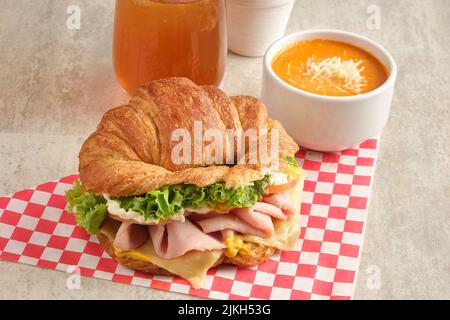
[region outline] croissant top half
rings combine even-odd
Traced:
[[[215,86],[198,86],[188,79],[182,78],[167,78],[151,82],[139,89],[137,95],[132,98],[129,104],[112,109],[105,113],[97,129],[83,144],[79,157],[79,167],[80,179],[86,190],[97,194],[105,193],[114,196],[129,196],[140,195],[167,185],[182,183],[190,183],[203,186],[220,181],[226,182],[227,186],[242,186],[263,178],[264,174],[260,170],[262,166],[259,162],[251,165],[241,164],[227,166],[225,156],[227,150],[222,150],[223,157],[220,162],[208,163],[203,152],[210,142],[204,140],[200,141],[201,148],[191,148],[192,159],[201,159],[196,163],[173,163],[171,156],[173,147],[180,141],[173,141],[172,133],[178,129],[185,129],[194,138],[194,122],[200,123],[203,133],[210,129],[220,132],[224,147],[231,148],[235,162],[248,156],[250,147],[246,146],[245,153],[241,155],[236,147],[230,147],[230,130],[266,129],[269,137],[274,128],[278,129],[280,157],[293,156],[299,147],[287,134],[280,123],[269,118],[264,104],[256,98],[245,96],[229,97]]]

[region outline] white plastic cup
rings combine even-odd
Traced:
[[[285,33],[288,22],[295,0],[226,0],[228,28],[228,47],[231,51],[244,56],[255,57],[259,57],[263,56],[268,48],[273,42],[282,37]]]

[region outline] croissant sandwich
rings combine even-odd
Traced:
[[[168,78],[151,82],[140,88],[129,104],[112,109],[105,113],[95,132],[84,142],[79,155],[79,180],[66,193],[70,212],[75,214],[77,224],[98,237],[100,243],[110,256],[126,267],[155,275],[177,275],[189,281],[195,289],[201,287],[208,270],[221,264],[231,264],[239,266],[254,266],[267,259],[279,250],[290,250],[300,235],[300,200],[304,175],[294,157],[299,148],[278,122],[269,118],[264,104],[255,98],[246,96],[229,97],[215,86],[198,86],[186,78]]]

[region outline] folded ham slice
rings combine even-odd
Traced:
[[[154,246],[155,251],[159,257],[166,259],[172,259],[183,255],[187,252],[193,250],[204,251],[209,250],[222,249],[226,246],[213,237],[208,235],[203,232],[191,222],[188,219],[183,222],[173,222],[164,226],[162,225],[148,226],[148,230]]]
[[[280,193],[273,194],[266,196],[263,198],[263,202],[271,204],[279,208],[284,212],[287,214],[292,214],[296,213],[295,209],[291,203],[290,194],[288,189],[287,191]]]
[[[196,223],[200,226],[205,233],[209,233],[228,229],[245,234],[261,236],[266,236],[265,232],[262,231],[252,226],[236,216],[232,214],[227,214],[223,215],[218,215],[214,217],[209,218],[197,221]]]
[[[263,202],[258,202],[253,206],[253,210],[259,212],[266,214],[280,220],[287,220],[287,216],[284,213],[280,208],[272,204]]]
[[[260,212],[255,211],[253,206],[252,208],[239,208],[232,211],[232,213],[252,226],[263,232],[265,236],[271,236],[274,232],[274,226],[272,220],[270,216]]]
[[[140,247],[148,240],[149,234],[146,226],[134,224],[130,222],[123,222],[120,226],[117,232],[113,245],[117,248],[123,251],[130,251]]]

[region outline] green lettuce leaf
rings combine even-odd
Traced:
[[[146,220],[165,220],[176,214],[182,209],[196,209],[203,206],[206,206],[212,209],[219,205],[225,205],[239,208],[252,206],[261,199],[263,194],[267,193],[265,187],[269,178],[267,175],[264,179],[257,181],[251,186],[229,189],[226,188],[223,182],[217,183],[203,187],[190,184],[182,184],[163,187],[157,190],[138,197],[112,198],[113,200],[118,201],[121,208],[138,212],[142,214]]]
[[[213,209],[220,205],[225,205],[233,207],[250,207],[260,200],[267,191],[265,187],[269,180],[269,176],[265,176],[263,180],[256,181],[250,186],[226,189],[225,183],[221,182],[203,187],[191,184],[182,184],[167,186],[140,196],[111,198],[119,203],[121,208],[127,210],[132,210],[139,213],[147,220],[165,220],[175,215],[182,209],[196,209],[203,206]],[[107,208],[106,201],[103,196],[99,196],[84,191],[80,181],[76,181],[72,189],[66,192],[66,196],[69,204],[69,211],[71,212],[75,209],[77,224],[84,228],[90,233],[94,234],[98,233],[101,225],[107,214]]]
[[[174,215],[183,208],[182,204],[183,198],[182,194],[177,189],[167,186],[151,192],[148,192],[145,196],[141,196],[118,198],[113,198],[113,200],[118,201],[120,205],[120,207],[126,210],[132,210],[140,213],[144,216],[145,220],[164,220]]]
[[[92,234],[97,234],[101,225],[107,214],[107,210],[106,201],[103,196],[97,196],[91,193],[85,192],[79,180],[77,180],[74,184],[72,189],[66,191],[66,196],[69,206],[69,213],[75,213],[75,217],[78,225],[82,227]]]
[[[294,158],[296,157],[290,156],[286,156],[284,159],[285,162],[289,167],[294,168],[299,168],[299,165],[296,159]]]

